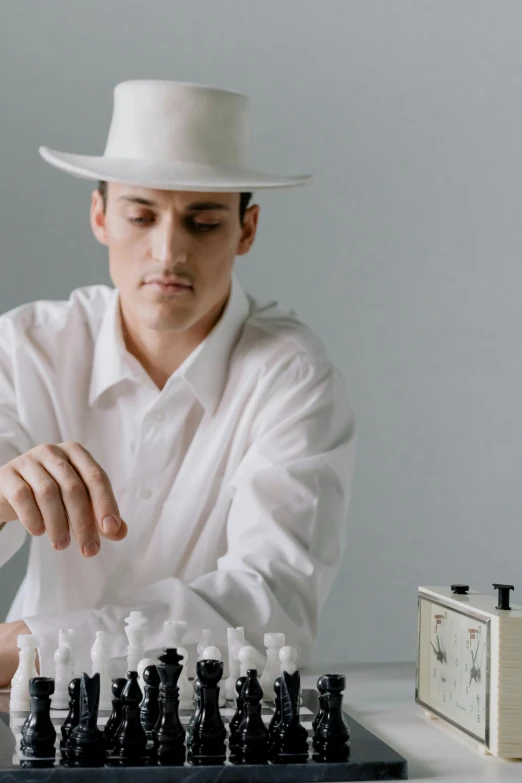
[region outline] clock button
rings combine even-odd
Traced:
[[[459,584],[453,584],[452,586],[451,584],[451,589],[454,594],[464,595],[468,593],[469,591],[469,585]]]
[[[513,585],[506,585],[494,583],[493,587],[498,590],[498,606],[495,608],[498,610],[510,610],[510,606],[509,601],[510,597],[509,592],[514,589]]]

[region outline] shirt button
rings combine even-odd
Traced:
[[[161,411],[159,411],[155,413],[155,419],[158,421],[162,421],[164,417],[164,413]]]
[[[151,497],[152,493],[149,489],[145,488],[141,488],[139,494],[142,499],[147,499]]]
[[[128,561],[122,561],[119,566],[119,573],[122,575],[129,574],[133,569],[133,568],[132,564]]]

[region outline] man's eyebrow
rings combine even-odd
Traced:
[[[230,211],[230,206],[219,202],[214,202],[209,201],[205,202],[195,202],[186,206],[184,211],[187,212],[214,210]],[[156,207],[160,205],[156,202],[142,197],[123,195],[118,198],[120,200],[152,207]]]

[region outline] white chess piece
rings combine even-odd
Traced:
[[[54,692],[51,697],[51,709],[64,710],[68,709],[69,701],[68,687],[73,677],[73,661],[71,649],[68,645],[60,644],[54,653],[55,671],[55,687]]]
[[[76,652],[75,647],[76,629],[67,629],[69,630],[59,629],[59,636],[58,647],[63,646],[68,646],[71,652],[72,678],[77,677],[76,666]]]
[[[99,673],[100,677],[100,687],[99,710],[112,710],[112,683],[109,674],[109,654],[105,642],[106,635],[104,631],[96,631],[96,639],[91,649],[92,675]]]
[[[240,670],[238,654],[239,650],[244,644],[244,627],[238,627],[236,628],[228,627],[227,632],[229,675],[225,683],[225,698],[229,701],[235,702],[237,697],[235,685],[237,680],[240,675]]]
[[[200,660],[211,660],[222,661],[221,653],[218,647],[213,646],[209,646],[203,650]],[[224,682],[222,678],[218,684],[219,690],[218,701],[219,707],[224,707],[226,703]]]
[[[19,665],[11,681],[10,706],[10,711],[30,711],[29,680],[33,677],[38,677],[35,664],[36,660],[36,651],[38,644],[38,640],[36,636],[32,634],[20,634],[17,638],[17,645],[20,651],[19,656]]]
[[[248,669],[257,669],[257,661],[258,655],[256,649],[250,646],[243,646],[239,651],[238,656],[240,664],[240,676],[246,676]]]
[[[213,646],[212,635],[210,629],[203,629],[201,633],[201,640],[197,646],[198,660],[202,660],[202,654],[205,649]]]
[[[188,652],[183,646],[183,639],[187,629],[187,623],[183,621],[164,621],[164,647],[170,648],[171,647],[175,648],[183,660],[183,668],[178,681],[179,697],[179,707],[182,709],[190,709],[193,705],[193,688],[188,680],[187,670]]]
[[[280,674],[280,668],[279,651],[285,644],[285,635],[282,633],[268,633],[264,635],[264,644],[266,648],[267,659],[265,668],[260,678],[260,683],[264,696],[265,700],[274,700],[274,683]]]
[[[291,674],[295,673],[297,668],[296,664],[297,656],[297,652],[295,648],[291,646],[283,646],[279,652],[280,668],[280,672],[285,671]]]
[[[150,665],[157,665],[157,662],[151,658],[144,658],[139,661],[137,668],[138,676],[138,683],[141,690],[143,697],[145,694],[145,683],[143,679],[143,673],[145,669]]]
[[[127,648],[127,671],[137,671],[138,662],[145,657],[145,640],[148,628],[148,621],[142,611],[131,611],[129,617],[125,618],[125,631],[129,644]]]

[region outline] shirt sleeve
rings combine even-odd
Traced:
[[[31,438],[20,422],[18,417],[12,355],[14,347],[14,343],[10,336],[10,327],[0,319],[0,466],[32,448]],[[28,531],[16,520],[6,523],[0,530],[0,567],[6,563],[23,545]]]
[[[161,649],[163,622],[168,619],[184,619],[189,623],[185,644],[189,653],[189,664],[195,662],[195,648],[203,628],[210,628],[226,663],[227,655],[226,626],[244,626],[247,642],[264,654],[263,634],[271,630],[285,633],[286,643],[297,647],[299,665],[309,660],[316,637],[319,611],[327,598],[343,553],[355,458],[356,425],[343,373],[326,361],[297,356],[276,376],[255,419],[248,448],[231,482],[234,493],[227,520],[227,551],[217,562],[217,569],[186,584],[176,578],[163,579],[129,595],[116,606],[111,604],[99,609],[23,618],[40,640],[40,659],[44,673],[52,672],[52,660],[59,626],[79,628],[79,646],[88,652],[97,630],[106,630],[110,657],[124,659],[127,643],[123,622],[130,609],[141,609],[149,619],[147,656]],[[91,665],[88,656],[83,665]]]

